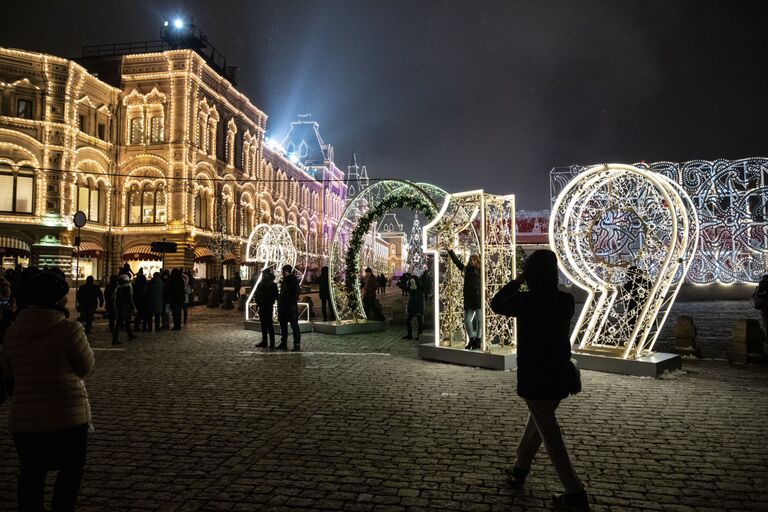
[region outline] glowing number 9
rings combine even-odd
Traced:
[[[693,203],[680,186],[663,176],[625,165],[609,164],[590,168],[571,181],[556,199],[550,222],[550,245],[557,255],[562,271],[569,280],[589,293],[572,336],[572,342],[578,342],[578,348],[624,358],[635,358],[650,353],[690,263],[698,241],[698,223]]]

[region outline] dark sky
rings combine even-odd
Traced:
[[[740,2],[662,1],[382,1],[217,1],[181,2],[145,1],[6,2],[0,45],[42,51],[66,57],[78,56],[82,45],[157,39],[163,19],[190,15],[231,64],[239,66],[239,89],[269,115],[268,131],[280,139],[297,114],[309,112],[320,125],[324,140],[334,145],[337,165],[345,170],[353,151],[368,167],[370,178],[398,177],[431,182],[451,192],[481,188],[494,193],[517,193],[518,208],[536,209],[549,207],[548,173],[551,167],[579,163],[706,159],[766,156],[764,123],[768,101],[767,50],[763,19],[752,5]]]

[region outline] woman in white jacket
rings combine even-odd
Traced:
[[[59,511],[75,510],[78,493],[85,463],[88,430],[91,419],[90,406],[82,379],[90,373],[94,365],[94,356],[81,324],[66,318],[66,308],[68,285],[64,279],[50,272],[43,272],[31,277],[29,284],[29,305],[19,313],[15,322],[8,330],[0,354],[0,363],[7,379],[12,382],[9,424],[19,458],[18,495],[19,510],[43,510],[45,480],[48,470],[58,469],[51,509]]]

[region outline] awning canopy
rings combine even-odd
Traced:
[[[99,244],[92,242],[81,242],[78,251],[78,247],[75,247],[74,252],[79,254],[80,257],[100,257],[104,254],[104,249]]]
[[[194,247],[194,256],[195,262],[200,262],[213,260],[214,256],[211,250],[205,247]]]
[[[236,255],[233,253],[229,251],[225,253],[223,263],[236,263],[237,259]]]
[[[152,252],[151,246],[148,244],[140,244],[124,250],[123,255],[123,260],[132,260],[155,261],[162,261],[162,254]]]
[[[17,238],[6,236],[0,236],[0,256],[16,256],[29,257],[31,252],[29,244]]]

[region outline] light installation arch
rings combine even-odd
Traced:
[[[650,353],[696,251],[698,236],[698,221],[694,204],[682,188],[666,177],[626,165],[608,164],[593,167],[573,178],[557,197],[550,222],[550,245],[557,255],[561,268],[568,279],[589,293],[572,336],[572,342],[577,342],[579,349],[625,358],[639,357]]]
[[[261,279],[261,272],[269,267],[278,276],[283,265],[291,265],[298,274],[299,284],[303,280],[307,267],[307,261],[306,240],[302,232],[294,226],[272,225],[262,223],[257,225],[250,233],[247,244],[245,261],[253,263],[262,264],[258,267],[258,279],[249,294],[246,304],[246,321],[256,318],[257,308],[253,300],[256,289]]]
[[[363,308],[358,278],[361,268],[360,256],[364,238],[373,222],[390,210],[396,208],[409,208],[420,212],[430,219],[438,212],[438,206],[448,194],[438,187],[424,183],[413,183],[403,180],[381,180],[363,189],[346,207],[341,216],[333,237],[329,258],[330,291],[332,304],[337,322],[365,322],[367,318]],[[342,228],[349,225],[355,226],[347,241],[346,234]]]

